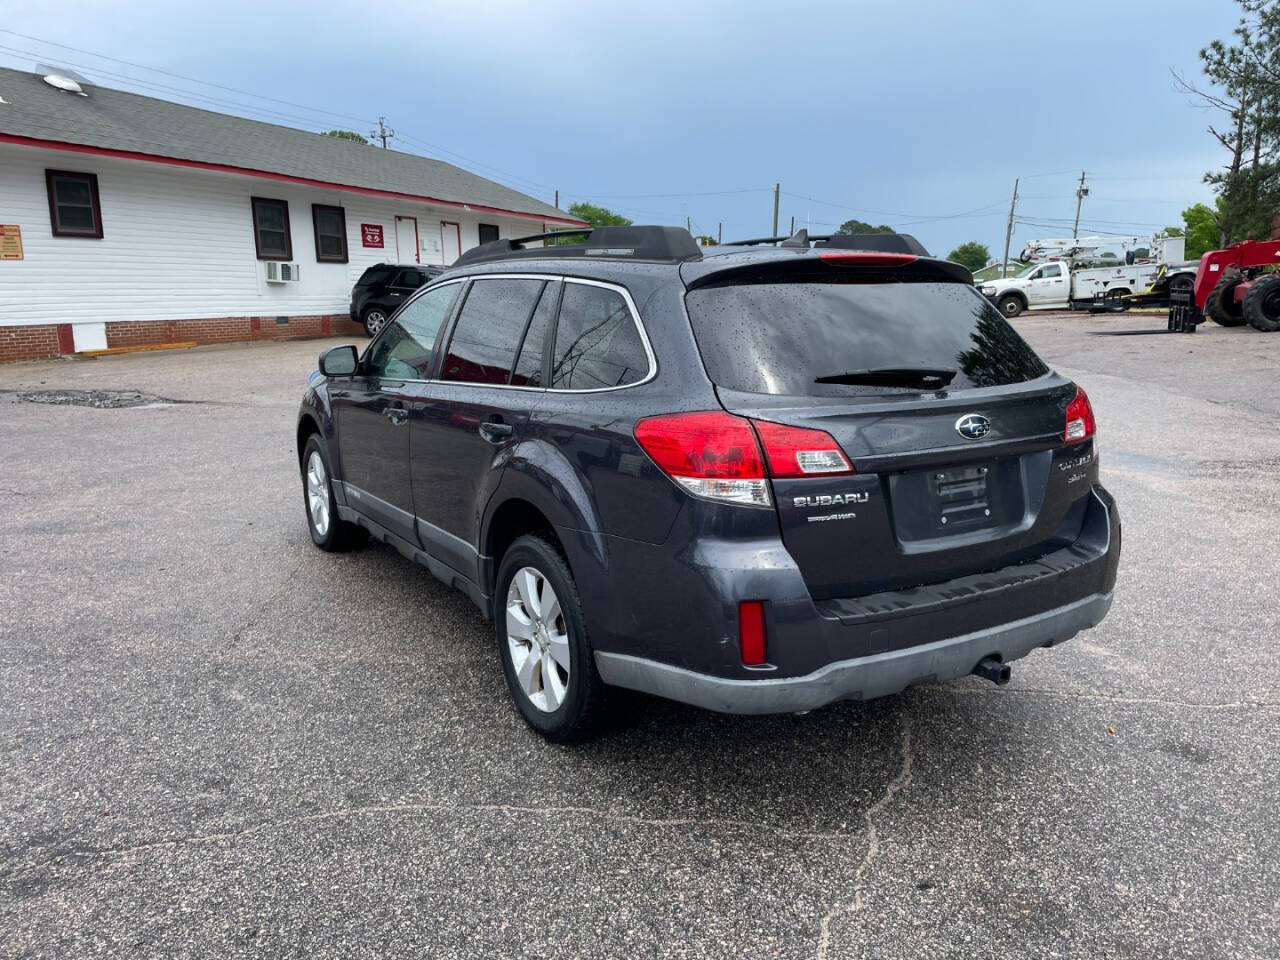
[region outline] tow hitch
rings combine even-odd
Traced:
[[[1007,685],[1011,678],[1011,666],[1000,662],[993,657],[988,656],[979,661],[971,672],[998,685]]]

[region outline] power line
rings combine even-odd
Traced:
[[[783,191],[784,195],[796,199],[847,210],[851,212],[898,218],[916,223],[934,222],[939,220],[963,218],[1004,204],[1003,200],[996,201],[970,210],[957,213],[936,215],[928,214],[908,214],[856,207],[836,202]]]
[[[178,79],[201,86],[206,86],[296,108],[309,112],[345,119],[372,126],[375,120],[309,106],[175,73],[146,65],[0,28],[0,32],[93,57]],[[234,107],[254,113],[295,121],[310,127],[323,126],[318,120],[250,104],[213,97],[206,94],[110,71],[100,66],[64,61],[67,65],[148,89],[180,94],[188,98],[223,107]],[[533,186],[549,192],[555,187],[477,161],[400,131],[398,139],[415,144],[433,153],[452,157],[462,162],[519,183]],[[4,51],[16,56],[37,59],[47,56],[38,52],[10,47],[0,47]]]
[[[0,32],[50,46],[68,50],[101,59],[153,72],[200,85],[213,87],[226,91],[291,106],[312,112],[325,114],[362,123],[372,123],[370,120],[332,111],[328,111],[223,85],[209,81],[194,78],[153,67],[40,38],[0,27]]]
[[[760,187],[733,190],[698,192],[650,194],[624,194],[590,193],[591,196],[601,199],[647,199],[701,197],[720,196],[764,192],[769,192],[772,188]]]
[[[1110,220],[1096,218],[1090,218],[1083,223],[1097,225],[1101,224],[1110,226],[1131,227],[1159,227],[1163,225],[1156,222],[1122,221]],[[1032,214],[1024,214],[1026,218],[1044,222],[1057,222],[1068,224],[1072,222],[1072,218],[1062,218]]]
[[[136,78],[110,71],[103,68],[70,61],[62,61],[65,65],[78,68],[106,77],[149,89],[181,94],[192,99],[224,107],[237,107],[250,112],[291,120],[311,126],[318,126],[320,122],[313,118],[306,118],[273,110],[255,105],[226,100],[145,79]],[[39,58],[44,56],[36,52],[0,45],[0,51],[13,56]]]

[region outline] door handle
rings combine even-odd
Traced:
[[[514,431],[512,425],[496,420],[481,422],[478,429],[481,436],[486,440],[493,443],[499,443],[503,440],[512,436]]]
[[[408,411],[401,408],[386,408],[383,412],[392,424],[396,426],[402,425],[408,420]]]

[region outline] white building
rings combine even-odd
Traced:
[[[484,241],[583,225],[550,205],[441,161],[86,84],[80,92],[60,90],[38,75],[0,68],[0,361],[44,357],[122,346],[358,332],[347,316],[351,287],[367,267],[378,262],[450,264],[459,253]]]

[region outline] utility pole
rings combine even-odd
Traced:
[[[1073,240],[1078,239],[1078,227],[1082,203],[1083,198],[1089,195],[1089,191],[1085,184],[1086,172],[1082,170],[1079,187],[1076,192],[1077,200],[1077,204],[1073,229]]]
[[[1001,276],[1007,278],[1007,268],[1009,256],[1009,250],[1016,206],[1018,196],[1019,178],[1016,178],[1013,193],[1007,227],[1003,262]]]
[[[387,149],[387,140],[395,137],[395,131],[385,126],[385,117],[378,117],[378,125],[379,129],[370,133],[370,137],[376,139],[380,139],[383,150]]]
[[[795,218],[793,214],[790,221],[789,236],[795,236]]]
[[[780,193],[780,184],[775,183],[775,188],[773,206],[773,226],[771,236],[778,236],[779,199]]]
[[[559,210],[559,193],[558,188],[555,192],[555,201],[554,206]]]
[[[722,241],[722,222],[717,223],[717,244],[720,244]]]
[[[691,218],[688,216],[686,216],[686,231],[690,233],[692,232],[691,227]]]

